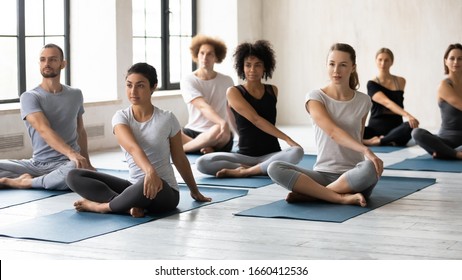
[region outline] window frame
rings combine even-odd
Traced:
[[[17,43],[18,87],[18,98],[10,99],[0,99],[0,104],[15,103],[19,102],[19,98],[23,92],[27,90],[26,61],[26,38],[34,37],[43,38],[43,46],[47,38],[60,36],[63,37],[65,44],[62,46],[65,58],[68,62],[67,66],[64,70],[66,73],[65,83],[70,85],[71,81],[70,72],[70,10],[70,0],[62,0],[64,5],[64,34],[45,34],[45,27],[41,36],[26,36],[25,29],[26,25],[25,12],[25,0],[16,0],[17,35],[0,35],[2,37],[17,37]],[[44,3],[47,0],[40,0]]]
[[[170,38],[173,37],[169,32],[170,20],[170,9],[169,0],[161,0],[161,43],[161,60],[160,77],[161,87],[157,90],[176,90],[180,89],[180,81],[171,83],[170,74]],[[197,32],[197,0],[191,0],[191,38],[195,36]],[[191,72],[196,68],[196,64],[193,62],[191,62]],[[131,35],[135,38],[147,38],[150,36],[135,36]]]

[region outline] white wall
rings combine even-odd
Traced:
[[[462,41],[462,0],[361,0],[264,0],[263,5],[262,22],[264,27],[262,36],[274,44],[277,56],[277,67],[272,81],[280,87],[281,95],[279,101],[278,122],[285,124],[308,124],[309,120],[304,108],[304,96],[309,90],[321,87],[328,82],[325,67],[327,52],[331,44],[337,42],[349,43],[356,49],[358,69],[361,82],[361,91],[366,92],[367,81],[376,75],[375,54],[380,47],[389,47],[395,53],[395,63],[391,70],[395,74],[405,77],[407,81],[405,92],[405,107],[421,121],[421,126],[432,129],[440,126],[439,111],[436,102],[436,87],[443,77],[443,54],[448,44]]]

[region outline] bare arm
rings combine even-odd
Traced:
[[[277,128],[272,124],[258,114],[254,109],[242,96],[238,89],[233,87],[228,89],[227,93],[227,97],[229,105],[237,112],[245,118],[252,123],[258,128],[267,133],[275,137],[283,140],[287,142],[291,146],[301,146],[294,141],[288,136]],[[275,94],[277,94],[277,88],[273,86]]]
[[[206,197],[201,194],[197,187],[191,168],[191,166],[184,152],[182,144],[181,135],[181,131],[174,136],[170,138],[170,147],[171,155],[173,163],[190,190],[191,197],[198,201],[207,202],[211,201],[211,198]]]
[[[138,167],[145,173],[144,186],[144,195],[148,198],[153,199],[157,194],[163,188],[163,184],[155,169],[149,160],[144,151],[139,145],[136,140],[129,126],[123,124],[119,124],[114,127],[114,132],[120,146],[122,146],[133,158]]]
[[[91,164],[89,155],[88,150],[88,145],[87,134],[84,125],[82,116],[79,116],[77,119],[78,142],[80,149],[80,154],[87,159],[88,163],[89,163],[90,169],[95,170],[95,169]]]
[[[383,161],[379,158],[367,147],[353,138],[349,133],[337,126],[337,125],[328,113],[325,107],[321,102],[315,100],[311,100],[306,103],[306,108],[317,125],[333,140],[340,145],[361,153],[367,158],[371,160],[375,165],[377,174],[380,176],[383,171]],[[363,132],[367,115],[366,115],[361,119],[362,127]]]
[[[88,152],[85,157],[71,147],[52,129],[48,120],[45,115],[41,112],[36,112],[26,116],[26,119],[30,124],[40,135],[50,147],[69,158],[69,160],[74,161],[77,168],[82,168],[91,169],[93,168],[90,164],[88,160]],[[79,124],[79,120],[77,118],[78,126],[81,125],[83,126],[83,122]],[[79,139],[80,137],[80,132],[81,128],[79,128]]]
[[[216,138],[220,138],[222,134],[228,131],[229,131],[229,126],[227,121],[219,116],[217,112],[209,105],[203,97],[199,97],[192,100],[191,103],[193,106],[200,110],[203,116],[212,122],[220,126],[220,132],[217,136]]]
[[[442,81],[439,86],[438,89],[438,98],[443,100],[450,104],[452,106],[456,108],[461,111],[462,111],[462,94],[456,92],[456,90],[452,87],[445,81]]]
[[[396,114],[404,117],[408,119],[411,128],[417,128],[419,125],[419,121],[413,116],[387,97],[383,92],[379,91],[372,96],[372,100],[375,102],[380,104],[388,109],[392,112]],[[404,91],[405,82],[404,78],[399,77],[399,81],[400,89]]]

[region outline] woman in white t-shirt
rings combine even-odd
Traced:
[[[151,101],[151,96],[157,86],[157,76],[155,68],[145,63],[137,63],[129,69],[126,78],[126,94],[132,105],[125,109],[117,111],[112,120],[113,131],[125,155],[129,168],[129,179],[127,180],[99,172],[80,169],[71,170],[67,178],[67,182],[70,188],[84,198],[74,203],[76,210],[103,213],[129,213],[135,217],[142,217],[147,212],[157,213],[169,211],[175,209],[179,202],[179,189],[171,163],[170,158],[187,185],[193,198],[198,201],[206,202],[211,200],[200,193],[195,182],[189,161],[187,159],[182,146],[180,126],[178,121],[172,112],[165,111],[153,105]]]
[[[367,147],[362,144],[362,139],[366,118],[371,107],[371,101],[369,96],[356,90],[359,86],[359,81],[356,69],[356,57],[354,49],[350,45],[337,43],[332,46],[328,55],[327,68],[331,82],[322,89],[314,90],[307,94],[305,106],[312,120],[314,128],[318,155],[313,170],[304,169],[292,164],[281,162],[272,162],[268,168],[268,174],[275,182],[291,191],[285,200],[289,203],[307,201],[318,199],[334,203],[359,205],[363,207],[366,206],[366,199],[371,193],[383,171],[383,162]]]

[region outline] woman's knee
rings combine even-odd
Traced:
[[[417,142],[419,142],[422,138],[427,132],[425,129],[419,128],[414,128],[411,133],[413,139]]]
[[[80,185],[77,183],[79,182],[83,175],[83,173],[87,170],[79,169],[73,169],[69,171],[65,179],[65,181],[67,185],[71,190],[75,192],[75,187]]]
[[[280,177],[283,167],[286,163],[282,161],[273,161],[275,162],[271,162],[268,166],[268,169],[267,169],[269,177],[274,180]]]
[[[208,156],[212,154],[208,154],[201,156],[197,159],[196,160],[195,164],[198,171],[205,174],[209,174],[211,173],[210,170],[211,163],[210,156]]]
[[[291,179],[296,172],[294,169],[292,164],[286,162],[280,161],[275,161],[271,163],[270,163],[267,170],[268,172],[268,176],[276,183],[286,188],[291,188],[290,184],[291,180]]]
[[[299,163],[303,158],[304,154],[304,152],[303,148],[298,146],[293,146],[295,147],[291,147],[292,153],[293,162],[291,163],[295,164]]]
[[[378,179],[378,175],[376,169],[376,168],[373,162],[369,160],[365,160],[364,162],[360,163],[361,164],[364,166],[364,174],[366,178],[369,178],[369,181],[372,183],[376,183]]]
[[[350,187],[353,192],[363,192],[368,189],[374,186],[378,181],[378,176],[376,171],[375,166],[372,161],[368,160],[359,163],[355,169],[351,170],[347,173],[347,179],[349,183]]]

